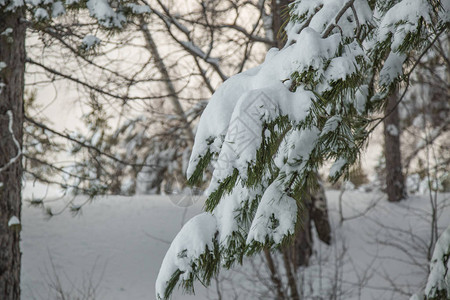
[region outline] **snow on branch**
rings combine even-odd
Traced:
[[[409,300],[434,300],[449,299],[450,293],[450,225],[441,235],[435,245],[435,249],[434,249],[430,264],[430,271],[426,285],[424,290],[412,296]]]
[[[0,172],[2,172],[7,169],[10,165],[14,164],[20,157],[22,155],[22,151],[19,143],[14,134],[13,129],[13,114],[11,110],[9,110],[5,113],[7,114],[9,119],[8,128],[10,134],[16,147],[17,147],[17,154],[8,161],[4,166],[0,167]]]
[[[329,176],[333,182],[348,173],[349,168],[358,158],[376,121],[373,117],[383,108],[387,95],[397,83],[406,82],[405,57],[420,60],[417,50],[428,50],[437,36],[444,30],[446,21],[437,17],[448,8],[434,7],[425,0],[404,0],[396,2],[376,1],[375,6],[364,0],[303,1],[297,0],[290,7],[290,19],[286,29],[288,39],[285,48],[269,50],[263,63],[259,66],[231,77],[218,88],[207,105],[200,120],[187,172],[190,184],[202,183],[204,171],[212,164],[214,171],[208,190],[205,206],[210,222],[215,225],[215,233],[209,230],[214,227],[182,229],[165,257],[158,280],[157,297],[167,299],[181,275],[181,287],[193,287],[192,279],[198,275],[204,283],[221,266],[230,267],[244,256],[268,249],[277,249],[293,235],[309,187],[314,186],[315,171],[327,160],[335,161]],[[180,239],[184,240],[187,230],[191,239],[200,238],[201,242],[195,245],[189,243],[183,251],[174,251]],[[201,266],[199,270],[178,266],[187,253],[191,266]],[[214,251],[204,245],[213,238]],[[204,53],[196,48],[190,50],[200,56]],[[397,11],[403,8],[412,14]]]
[[[450,225],[442,234],[436,243],[435,248],[431,261],[430,269],[430,273],[427,284],[425,289],[425,293],[429,299],[444,299],[444,295],[450,296],[450,229]],[[443,298],[439,298],[440,295]]]

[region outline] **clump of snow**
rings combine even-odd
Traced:
[[[114,27],[121,28],[122,24],[126,22],[126,18],[122,12],[115,12],[111,6],[108,0],[88,0],[86,4],[91,16],[97,19],[102,26],[109,27]]]
[[[7,28],[1,33],[0,34],[1,35],[6,36],[10,35],[13,31],[13,29],[9,27]]]
[[[323,31],[327,26],[330,22],[334,22],[336,14],[341,8],[344,1],[340,0],[341,1],[323,1],[324,3],[323,7],[315,15],[311,21],[309,26],[313,29],[319,32]]]
[[[97,37],[93,35],[87,35],[83,38],[82,42],[83,48],[86,50],[90,50],[90,49],[95,47],[96,45],[100,44],[101,40]],[[96,143],[93,142],[94,146]]]
[[[55,18],[66,13],[65,8],[62,2],[61,1],[57,1],[52,4],[52,17]]]
[[[156,283],[156,294],[157,298],[162,298],[165,292],[168,283],[176,271],[179,270],[184,274],[180,275],[185,279],[188,278],[192,269],[192,264],[207,250],[212,251],[214,247],[213,243],[217,228],[216,220],[214,216],[209,213],[202,213],[193,218],[186,223],[173,241],[169,249],[166,254],[161,266]]]
[[[430,15],[432,10],[427,0],[403,0],[394,5],[383,17],[380,23],[377,37],[379,42],[386,40],[389,36],[389,34],[393,34],[393,39],[391,48],[394,52],[402,45],[405,38],[408,33],[416,31],[421,18],[428,22],[431,21]]]
[[[436,295],[440,292],[446,291],[446,295],[450,296],[450,225],[442,234],[439,238],[436,244],[431,261],[430,268],[430,272],[425,290],[425,294],[430,298],[436,297]]]
[[[386,128],[386,132],[387,131],[389,135],[394,136],[398,136],[399,134],[398,128],[394,125],[392,124],[388,124]]]
[[[246,243],[250,245],[254,241],[264,243],[266,239],[273,240],[276,244],[280,243],[285,236],[292,234],[294,229],[297,218],[297,207],[296,200],[288,196],[284,190],[283,182],[275,181],[265,191],[257,210],[248,234]]]
[[[331,24],[335,22],[337,15],[341,9],[348,1],[342,0],[331,1],[315,0],[310,0],[308,1],[295,1],[291,12],[291,16],[299,18],[303,22],[290,22],[287,26],[287,33],[297,32],[309,19],[309,27],[319,32],[321,32]],[[358,16],[360,24],[372,23],[372,12],[367,2],[368,1],[354,1],[353,6]],[[345,36],[351,36],[355,29],[357,24],[352,20],[353,16],[350,11],[346,11],[342,17],[338,21],[337,25],[342,29],[341,33]],[[302,41],[291,34],[289,34],[288,39],[288,44],[291,40]],[[319,11],[316,10],[320,7]]]
[[[29,0],[25,2],[28,2],[26,3],[33,5],[31,6],[36,6],[36,7],[44,1],[42,0]]]
[[[326,135],[327,133],[335,131],[342,119],[340,116],[336,115],[328,119],[324,126],[324,127],[322,130],[321,135]]]
[[[1,61],[0,62],[0,71],[5,68],[6,68],[7,64],[5,62]]]
[[[423,115],[419,115],[415,117],[412,123],[415,127],[421,128],[425,126],[425,121]],[[419,141],[422,143],[423,143],[423,141]],[[418,144],[417,146],[419,146]]]
[[[393,52],[391,52],[383,66],[382,70],[380,72],[380,84],[383,85],[388,85],[392,83],[395,79],[403,73],[402,66],[403,68],[403,63],[406,59],[406,55],[401,53]]]
[[[9,219],[8,223],[8,227],[12,227],[18,225],[20,225],[21,224],[19,219],[15,216],[13,216]]]
[[[46,9],[40,7],[38,8],[37,8],[34,14],[34,17],[39,20],[44,20],[49,19],[49,15]]]
[[[337,57],[333,59],[332,58],[330,65],[325,74],[325,78],[330,81],[336,81],[340,79],[346,79],[347,76],[352,74],[356,72],[356,62],[354,61],[354,57]]]
[[[291,12],[292,15],[301,16],[306,15],[306,16],[310,15],[314,13],[317,6],[321,5],[325,5],[324,4],[325,1],[321,0],[317,0],[313,1],[295,1],[292,9]]]
[[[288,162],[294,163],[300,161],[305,161],[309,159],[311,152],[314,148],[316,144],[320,133],[319,129],[313,126],[313,127],[307,129],[301,130],[294,130],[290,136],[289,134],[289,140],[292,141],[292,147],[290,147],[288,155]]]
[[[341,172],[343,167],[344,167],[347,162],[347,160],[343,158],[340,158],[336,160],[330,169],[329,176],[330,178],[334,178]]]
[[[365,111],[368,94],[368,87],[367,85],[363,85],[356,91],[355,98],[355,105],[354,105],[356,109],[359,114],[363,114]]]
[[[0,0],[0,6],[5,6],[8,4],[10,4],[6,7],[6,11],[14,11],[16,8],[21,7],[24,5],[24,0],[14,0],[10,1],[4,0]]]
[[[228,238],[232,235],[233,232],[238,230],[235,220],[239,213],[238,210],[242,201],[246,199],[249,196],[245,195],[246,191],[245,189],[239,186],[239,187],[235,189],[229,194],[224,196],[224,198],[220,202],[215,209],[213,213],[216,218],[217,222],[217,227],[220,228],[219,235],[219,243],[226,243]]]
[[[287,175],[300,170],[304,169],[312,151],[316,145],[320,134],[320,131],[314,126],[310,128],[301,130],[297,129],[288,133],[285,139],[280,145],[279,149],[276,155],[275,162],[278,168]]]
[[[187,172],[188,178],[192,175],[200,158],[209,150],[213,153],[218,153],[226,133],[226,130],[230,121],[233,110],[232,110],[239,98],[247,89],[246,84],[249,78],[257,73],[260,67],[257,67],[236,75],[225,81],[216,91],[209,101],[203,113],[199,123],[191,156]],[[205,141],[210,140],[209,144]]]

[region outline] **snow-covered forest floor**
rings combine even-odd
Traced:
[[[59,289],[74,299],[154,299],[154,285],[162,260],[170,242],[186,221],[201,211],[202,201],[198,201],[192,206],[185,208],[173,204],[173,200],[166,196],[141,196],[127,197],[113,196],[96,199],[75,216],[67,209],[59,215],[49,218],[42,209],[29,204],[29,200],[46,196],[47,200],[56,199],[50,204],[53,213],[57,213],[70,198],[56,200],[59,196],[57,190],[47,190],[44,186],[27,183],[23,191],[22,234],[22,299],[57,299]],[[398,203],[388,203],[385,196],[378,192],[345,191],[327,190],[327,195],[334,238],[331,246],[316,242],[313,261],[310,267],[300,272],[298,280],[305,299],[405,299],[422,288],[426,281],[428,269],[428,258],[431,254],[429,247],[432,236],[432,200],[435,195],[410,196],[409,200]],[[172,299],[262,299],[270,299],[274,294],[267,268],[260,257],[245,261],[244,266],[228,272],[222,272],[208,291],[199,285],[194,296],[184,295],[178,290]],[[450,223],[450,194],[438,194],[435,202],[438,231],[442,232]],[[85,197],[77,197],[74,204],[86,201]],[[339,208],[342,199],[342,215]]]

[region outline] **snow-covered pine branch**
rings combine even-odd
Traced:
[[[450,225],[441,235],[437,241],[433,253],[430,264],[430,271],[425,289],[419,293],[412,296],[409,300],[432,300],[447,299],[450,295]]]
[[[373,124],[372,116],[382,108],[388,95],[399,82],[408,80],[403,71],[407,66],[407,58],[430,45],[431,41],[449,27],[449,1],[404,0],[400,1],[346,1],[342,0],[322,1],[297,1],[290,6],[290,21],[286,28],[288,39],[287,46],[280,50],[272,48],[261,65],[230,78],[213,95],[200,120],[187,173],[191,185],[202,181],[204,171],[211,162],[215,170],[207,192],[206,212],[196,217],[182,229],[173,242],[163,262],[156,284],[157,298],[168,298],[177,282],[188,291],[192,290],[194,278],[198,278],[206,285],[221,266],[230,267],[236,262],[241,262],[244,255],[250,255],[263,249],[279,247],[293,235],[306,189],[311,186],[314,173],[324,161],[330,159],[335,161],[330,174],[330,180],[338,180],[357,159]]]
[[[425,290],[426,299],[430,300],[435,299],[444,299],[450,296],[450,271],[449,273],[450,265],[450,225],[441,235],[436,243],[431,262],[430,269],[430,273],[428,279]]]
[[[67,13],[68,10],[84,8],[88,10],[90,16],[97,20],[98,24],[105,28],[114,29],[121,29],[126,25],[129,17],[146,13],[150,13],[150,8],[146,5],[139,5],[133,1],[87,0],[89,1],[70,0],[65,2],[56,0],[42,1],[20,1],[0,0],[0,8],[6,11],[13,11],[24,6],[28,9],[32,16],[34,22],[51,22],[56,18]]]

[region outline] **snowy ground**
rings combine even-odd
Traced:
[[[110,197],[97,199],[82,209],[82,213],[74,217],[69,210],[50,219],[38,208],[29,206],[27,199],[43,197],[46,193],[42,186],[27,184],[24,190],[22,249],[23,254],[22,283],[23,299],[56,299],[55,293],[49,286],[59,279],[64,290],[76,297],[89,290],[90,285],[96,286],[95,299],[117,300],[122,299],[154,299],[154,285],[159,268],[169,244],[184,222],[201,210],[201,203],[185,208],[174,205],[167,196]],[[427,253],[431,229],[429,222],[430,198],[425,196],[413,197],[399,204],[389,204],[381,194],[347,191],[343,196],[343,216],[348,219],[341,225],[339,221],[339,191],[327,191],[335,237],[332,247],[317,243],[315,261],[321,261],[321,267],[312,267],[300,273],[305,298],[321,295],[327,300],[326,294],[333,291],[339,296],[334,299],[408,299],[410,294],[417,291],[425,282],[427,270]],[[222,299],[231,299],[235,293],[242,299],[269,299],[273,289],[266,286],[264,265],[257,258],[236,271],[225,273],[218,280],[222,290]],[[439,232],[450,223],[450,195],[439,195]],[[208,292],[201,286],[194,297],[177,292],[172,299],[218,299],[215,287]],[[61,199],[53,204],[54,213],[64,203]],[[47,199],[56,199],[55,191],[47,192]],[[76,201],[80,203],[85,200],[80,197]]]
[[[154,285],[160,265],[170,242],[181,227],[182,223],[200,211],[201,203],[186,209],[178,207],[171,203],[167,197],[162,196],[116,197],[100,198],[83,208],[81,214],[74,217],[68,210],[62,214],[49,219],[43,211],[35,207],[30,207],[26,200],[31,198],[32,191],[25,187],[22,217],[22,250],[23,254],[22,279],[23,300],[40,299],[50,300],[54,292],[47,287],[55,278],[51,260],[65,290],[72,291],[72,295],[80,294],[76,288],[86,291],[89,283],[98,284],[96,299],[118,300],[123,299],[155,299]],[[45,191],[40,186],[34,192],[34,198],[44,195]],[[199,299],[198,297],[176,296],[173,299]],[[61,206],[62,201],[58,200],[54,206]],[[46,195],[51,199],[56,196]]]

